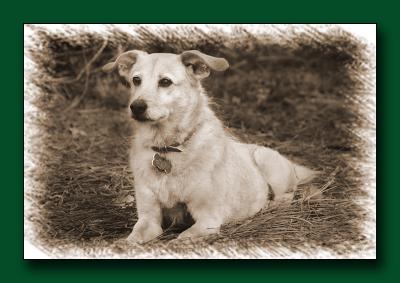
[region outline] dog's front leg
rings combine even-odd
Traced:
[[[193,217],[195,219],[195,223],[189,228],[181,233],[178,237],[178,239],[193,238],[210,235],[211,234],[219,233],[221,224],[222,226],[223,220],[221,216],[220,216],[217,209],[213,209],[208,207],[205,207],[201,209],[190,209]]]
[[[143,189],[137,189],[136,194],[138,220],[134,227],[132,232],[127,239],[129,242],[140,243],[140,244],[145,243],[153,239],[162,234],[163,231],[161,227],[161,208],[159,203],[156,199],[153,193],[149,190],[141,188]]]

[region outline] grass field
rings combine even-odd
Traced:
[[[353,201],[365,194],[362,187],[363,176],[359,166],[365,158],[364,142],[357,134],[357,129],[370,126],[362,114],[365,89],[361,77],[368,71],[363,51],[365,46],[347,34],[339,30],[323,33],[310,29],[300,34],[254,36],[245,29],[238,29],[235,37],[217,31],[205,33],[195,28],[182,29],[178,32],[155,32],[145,28],[138,29],[135,37],[117,30],[105,35],[83,32],[78,35],[52,33],[36,27],[34,44],[29,52],[38,69],[31,78],[40,91],[33,101],[40,113],[31,120],[40,133],[30,146],[39,164],[31,173],[36,183],[25,195],[34,205],[34,211],[27,216],[35,229],[36,241],[47,250],[61,251],[68,247],[76,247],[88,253],[107,247],[115,247],[115,252],[134,255],[139,252],[147,251],[157,254],[183,254],[191,252],[204,255],[212,249],[229,254],[233,251],[248,252],[255,247],[273,253],[280,253],[280,248],[312,254],[323,248],[342,255],[363,247],[368,244],[360,228],[366,212]],[[190,49],[198,49],[205,53],[226,58],[231,66],[227,72],[210,76],[203,84],[213,101],[212,106],[226,125],[241,140],[272,147],[293,160],[322,172],[312,183],[299,188],[292,204],[267,208],[249,220],[223,226],[221,233],[193,242],[179,243],[171,240],[177,236],[177,231],[167,231],[158,239],[141,247],[118,245],[114,243],[128,235],[137,219],[135,209],[133,179],[127,163],[128,140],[133,131],[130,120],[123,112],[127,104],[127,89],[118,80],[116,75],[102,74],[100,67],[126,49],[141,49],[150,52],[179,52]]]

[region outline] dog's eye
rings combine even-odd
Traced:
[[[162,87],[169,87],[172,83],[172,81],[170,79],[166,78],[162,78],[159,82],[159,86]]]
[[[141,83],[141,78],[137,76],[136,76],[132,78],[132,81],[135,86],[139,86]]]

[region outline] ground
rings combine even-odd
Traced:
[[[150,52],[179,52],[190,49],[198,49],[208,54],[226,58],[232,66],[226,73],[212,74],[203,84],[212,99],[212,106],[227,127],[241,140],[271,147],[299,163],[322,172],[312,183],[299,188],[291,204],[267,208],[248,220],[223,226],[221,233],[198,241],[183,244],[172,241],[177,235],[176,230],[168,231],[159,238],[140,248],[119,246],[115,251],[121,253],[147,250],[176,254],[209,249],[249,251],[253,246],[278,253],[280,247],[312,254],[322,247],[340,254],[364,247],[366,240],[360,228],[365,212],[354,200],[364,195],[362,184],[363,175],[357,164],[362,163],[364,157],[363,142],[356,133],[357,128],[368,126],[368,122],[362,117],[360,103],[363,91],[358,75],[366,71],[363,63],[362,44],[339,30],[326,35],[311,29],[303,34],[288,34],[285,40],[266,35],[256,37],[244,29],[238,29],[235,38],[217,31],[207,34],[193,28],[175,33],[155,32],[142,28],[136,37],[117,31],[107,36],[83,32],[78,35],[56,34],[37,28],[35,44],[29,54],[39,70],[30,77],[40,91],[33,101],[39,112],[31,122],[41,132],[30,146],[38,165],[31,173],[36,184],[25,196],[34,203],[34,211],[27,216],[34,227],[37,242],[47,250],[60,250],[64,247],[76,247],[86,250],[111,246],[128,235],[137,219],[135,209],[133,179],[127,160],[128,141],[134,130],[124,112],[127,105],[127,88],[120,83],[117,76],[103,74],[100,67],[125,49],[141,49]]]

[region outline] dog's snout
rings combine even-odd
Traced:
[[[133,113],[138,114],[142,114],[146,111],[147,107],[147,103],[143,100],[141,99],[133,102],[130,106],[131,109]]]
[[[138,120],[146,120],[145,115],[145,113],[147,109],[147,103],[142,99],[138,99],[140,100],[135,100],[130,106],[131,111],[134,118]]]

